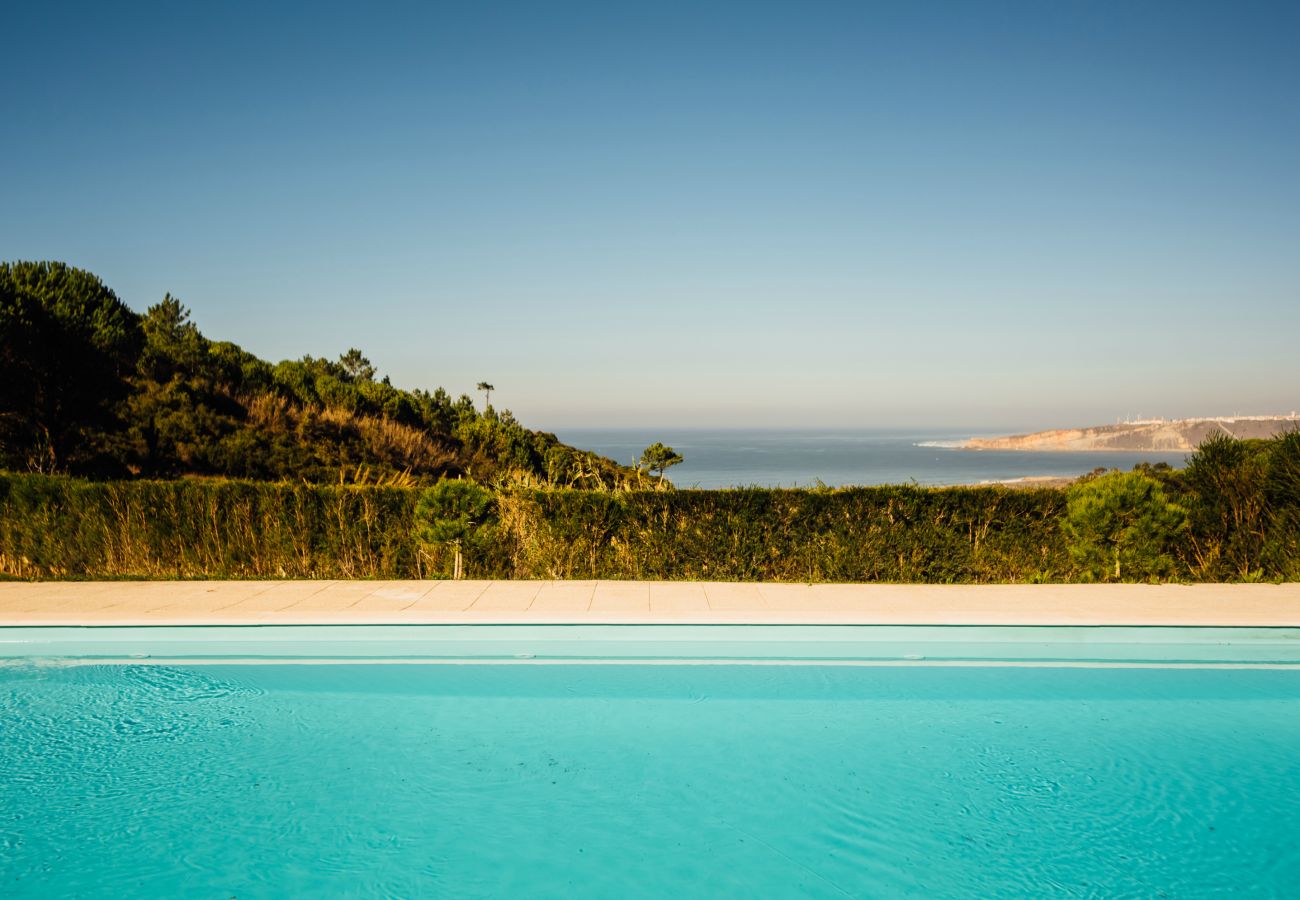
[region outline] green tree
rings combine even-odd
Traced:
[[[140,375],[158,382],[167,382],[177,375],[192,376],[203,374],[208,353],[208,343],[191,320],[190,310],[168,292],[161,302],[149,308],[140,320],[144,341],[137,368]]]
[[[426,546],[451,546],[454,552],[453,579],[461,579],[464,573],[463,552],[476,536],[478,528],[486,522],[492,510],[493,498],[489,491],[467,480],[444,480],[422,493],[415,510],[415,535],[418,542]]]
[[[76,471],[94,474],[120,474],[113,447],[119,427],[119,405],[129,392],[127,378],[133,373],[142,342],[140,317],[126,306],[94,274],[60,263],[0,263],[0,466],[46,471]]]
[[[1269,465],[1269,442],[1240,440],[1220,433],[1203,441],[1190,459],[1184,475],[1184,483],[1189,493],[1190,534],[1189,545],[1194,564],[1201,575],[1216,578],[1252,578],[1260,572],[1268,525],[1265,488]]]
[[[1143,580],[1170,576],[1175,569],[1174,542],[1187,526],[1187,515],[1183,508],[1169,500],[1159,482],[1141,473],[1115,472],[1072,486],[1068,493],[1066,516],[1062,526],[1068,541],[1069,552],[1078,570],[1088,579],[1104,581]]]
[[[215,446],[226,436],[238,428],[237,407],[226,399],[226,387],[222,384],[224,360],[210,355],[210,345],[190,319],[190,312],[178,299],[167,293],[161,302],[149,308],[140,321],[145,343],[139,357],[132,392],[125,405],[125,427],[128,449],[124,455],[131,471],[148,476],[176,476],[188,472],[213,473],[212,457]]]
[[[1264,558],[1269,574],[1293,580],[1300,579],[1300,429],[1293,429],[1273,439],[1269,455],[1267,475],[1264,486],[1268,522]]]
[[[480,417],[470,396],[466,394],[462,394],[452,403],[451,407],[453,430]]]
[[[482,381],[477,384],[476,390],[484,392],[485,396],[485,411],[490,408],[490,398],[491,392],[495,389],[493,385],[485,381]]]
[[[663,483],[666,470],[684,461],[683,457],[672,448],[660,442],[655,442],[646,448],[640,457],[638,465],[652,473],[658,472],[658,482]]]
[[[357,348],[350,348],[346,353],[340,356],[339,363],[351,380],[367,382],[373,381],[377,373],[375,368],[368,359]]]

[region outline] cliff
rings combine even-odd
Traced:
[[[1053,452],[1068,451],[1191,451],[1206,438],[1221,433],[1240,439],[1272,437],[1286,430],[1300,427],[1300,417],[1293,413],[1287,416],[1225,417],[1167,420],[1148,420],[1112,425],[1042,431],[1033,433],[989,438],[973,438],[963,444],[961,449],[976,450],[1008,450]]]

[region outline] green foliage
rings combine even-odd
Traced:
[[[1126,581],[1173,576],[1214,580],[1177,553],[1192,543],[1170,496],[1142,475],[1112,473],[1071,489],[873,487],[817,490],[621,491],[515,487],[493,491],[468,481],[447,480],[432,488],[257,483],[219,480],[89,482],[67,477],[0,474],[0,575],[24,577],[403,578],[454,573],[455,540],[469,556],[475,577],[667,579],[803,582],[1024,583],[1114,578],[1115,545],[1120,546],[1120,577]],[[1278,463],[1278,497],[1269,552],[1246,579],[1295,577],[1300,556],[1290,518],[1296,509],[1294,483]],[[1098,494],[1091,508],[1069,507],[1084,491]],[[1294,468],[1299,447],[1291,437],[1283,461]],[[1076,521],[1069,541],[1062,521],[1072,514]],[[1081,541],[1094,545],[1077,557]]]
[[[604,492],[555,490],[513,491],[498,497],[500,573],[509,577],[725,580],[807,582],[814,581],[961,582],[1023,581],[1035,577],[1062,581],[1069,573],[1069,561],[1055,520],[1063,507],[1064,494],[1054,490],[1014,490],[997,487],[936,489],[903,486],[814,491],[770,489]]]
[[[375,368],[368,359],[357,348],[351,348],[340,357],[339,363],[349,379],[354,382],[359,381],[368,382],[373,381],[377,373]]]
[[[1088,580],[1111,581],[1167,578],[1175,572],[1174,542],[1187,526],[1186,510],[1169,500],[1159,481],[1140,472],[1125,473],[1115,472],[1072,486],[1068,492],[1068,507],[1062,527],[1069,541],[1069,552],[1082,575]]]
[[[1166,491],[1176,494],[1181,493],[1183,489],[1182,478],[1182,471],[1173,467],[1167,462],[1162,461],[1157,463],[1142,462],[1134,466],[1133,471],[1140,473],[1158,482]]]
[[[652,473],[658,472],[658,476],[661,482],[667,469],[684,461],[683,457],[672,448],[665,445],[661,442],[655,442],[644,450],[639,461],[640,466]]]
[[[462,556],[465,552],[479,550],[489,536],[483,529],[492,512],[493,496],[491,492],[468,480],[442,480],[423,492],[415,508],[415,538],[427,555],[435,559],[437,555],[428,552],[439,547],[451,546],[453,554],[452,577],[462,578]]]
[[[126,379],[133,370],[142,340],[140,320],[95,276],[59,263],[0,263],[0,467],[39,471],[79,470],[101,475],[124,474],[113,438],[119,426],[117,407],[129,390]]]
[[[994,488],[863,488],[818,492],[779,490],[618,492],[562,489],[515,489],[495,494],[467,481],[448,480],[430,490],[204,480],[91,482],[63,477],[0,475],[0,573],[21,577],[398,578],[450,571],[457,538],[472,561],[475,577],[538,578],[647,578],[794,581],[994,582],[1066,579],[1070,563],[1056,521],[1063,507],[1062,491]]]
[[[190,319],[190,312],[169,293],[162,302],[148,309],[141,321],[145,341],[135,367],[134,389],[125,402],[125,433],[128,439],[125,461],[132,471],[153,476],[173,476],[188,472],[216,473],[222,471],[218,450],[222,442],[240,429],[240,407],[222,392],[221,386],[226,375],[220,364],[235,365],[227,346],[224,359],[214,357],[212,347]]]
[[[1216,580],[1249,577],[1262,570],[1268,527],[1268,498],[1265,488],[1268,477],[1270,451],[1274,441],[1242,441],[1220,433],[1204,441],[1190,459],[1182,479],[1187,491],[1190,517],[1190,566],[1202,577]]]
[[[427,544],[443,544],[460,542],[470,537],[476,528],[487,520],[492,508],[493,496],[491,492],[472,482],[464,480],[444,480],[422,493],[415,510],[417,540]]]
[[[468,396],[453,402],[445,391],[403,391],[382,377],[359,349],[351,348],[336,361],[308,356],[272,365],[228,342],[211,342],[197,328],[183,304],[170,294],[140,317],[126,307],[94,275],[56,263],[18,263],[0,266],[0,469],[58,472],[92,476],[168,478],[189,475],[318,482],[371,481],[426,483],[471,472],[482,480],[526,479],[612,488],[633,473],[595,455],[561,447],[555,436],[524,429],[509,413],[477,412]]]
[[[1275,576],[1291,580],[1300,580],[1300,429],[1287,432],[1272,442],[1264,488],[1266,509],[1268,518],[1264,551],[1264,568]]]
[[[198,480],[93,482],[61,476],[0,474],[0,573],[27,578],[404,578],[413,576],[417,565],[409,528],[417,493],[408,489]]]

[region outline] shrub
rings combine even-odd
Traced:
[[[1062,527],[1069,541],[1069,552],[1081,575],[1088,580],[1113,581],[1164,578],[1175,572],[1175,560],[1172,553],[1174,541],[1188,527],[1185,509],[1168,500],[1160,483],[1144,474],[1115,472],[1075,485],[1069,490],[1067,511]]]
[[[423,492],[415,508],[415,537],[425,550],[442,546],[451,548],[453,552],[452,577],[458,579],[464,574],[463,557],[465,550],[483,542],[484,535],[480,534],[480,529],[488,519],[492,508],[492,493],[472,482],[458,479],[442,481]]]
[[[1292,580],[1300,578],[1300,430],[1293,430],[1282,435],[1273,443],[1269,457],[1264,489],[1267,514],[1267,527],[1264,551],[1264,568],[1277,576]]]
[[[1255,577],[1262,567],[1267,525],[1265,484],[1268,472],[1270,442],[1238,440],[1227,435],[1216,435],[1205,440],[1191,458],[1184,476],[1190,518],[1189,565],[1200,577],[1214,580]]]

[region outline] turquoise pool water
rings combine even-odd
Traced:
[[[1153,646],[1128,641],[1130,661],[1178,657],[1185,667],[1133,667],[1117,656],[1115,633],[1032,635],[1030,654],[1058,665],[978,663],[991,647],[1016,643],[1006,630],[949,631],[945,658],[884,665],[829,664],[804,648],[776,666],[778,645],[741,652],[714,633],[701,650],[713,665],[644,661],[644,632],[618,666],[589,664],[618,654],[588,633],[582,660],[547,658],[547,640],[500,632],[475,665],[436,664],[429,633],[418,654],[364,628],[351,633],[370,661],[310,662],[322,649],[305,641],[275,659],[228,659],[232,635],[204,641],[201,629],[159,631],[149,661],[117,655],[122,648],[143,648],[141,630],[0,630],[0,793],[0,897],[153,897],[414,896],[484,897],[1295,896],[1300,877],[1300,670],[1294,666],[1295,632],[1255,633],[1254,650],[1234,651],[1230,632],[1187,630],[1181,655],[1168,632]],[[1094,645],[1111,647],[1107,666],[1059,665],[1063,659],[1095,659]],[[858,661],[888,659],[876,629]],[[891,653],[921,646],[895,628]],[[535,656],[519,665],[518,640]],[[921,641],[933,654],[944,634]],[[286,650],[284,633],[266,646]]]

